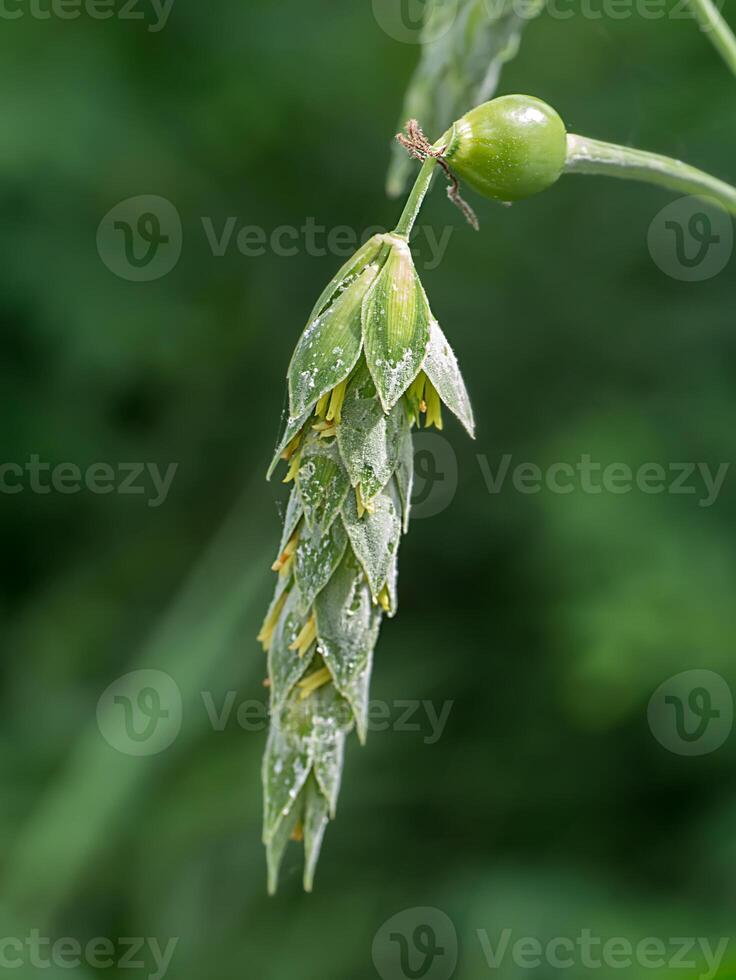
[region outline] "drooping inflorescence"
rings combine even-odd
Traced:
[[[441,401],[454,412],[472,436],[474,423],[469,399],[453,353],[432,313],[415,269],[407,239],[396,233],[372,237],[338,273],[318,300],[294,353],[289,370],[289,416],[269,473],[283,460],[291,490],[274,571],[278,574],[274,596],[258,638],[268,654],[271,726],[263,766],[264,796],[264,841],[267,851],[270,891],[276,888],[280,863],[290,838],[305,841],[304,887],[310,891],[325,827],[335,812],[341,776],[345,738],[354,728],[361,742],[366,739],[369,691],[374,648],[383,616],[397,613],[398,543],[408,526],[413,473],[412,425],[442,426]]]

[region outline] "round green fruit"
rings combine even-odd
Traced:
[[[445,158],[458,177],[484,196],[503,201],[517,201],[543,191],[556,182],[562,172],[566,157],[566,129],[560,117],[549,105],[536,98],[522,95],[509,95],[497,98],[474,108],[453,125]]]

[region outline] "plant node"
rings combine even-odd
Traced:
[[[450,185],[447,189],[447,195],[449,199],[463,214],[468,223],[478,232],[479,222],[473,209],[463,198],[460,193],[458,179],[444,158],[447,146],[438,147],[431,144],[423,132],[417,120],[411,118],[405,126],[406,134],[402,132],[396,135],[397,140],[413,158],[423,162],[429,158],[436,159],[443,171]]]

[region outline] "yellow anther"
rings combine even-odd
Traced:
[[[291,459],[289,468],[285,477],[282,482],[285,484],[290,482],[295,479],[300,466],[300,457],[298,453],[295,453]]]
[[[312,426],[313,430],[319,433],[319,437],[323,439],[335,437],[337,432],[334,422],[322,421]]]
[[[276,627],[288,593],[284,592],[274,605],[272,610],[268,613],[259,633],[256,640],[261,643],[265,652],[269,651],[273,637],[274,632]]]
[[[328,668],[324,667],[299,682],[297,686],[301,689],[300,695],[300,699],[305,699],[312,693],[327,683],[331,680],[331,675]]]
[[[347,384],[347,378],[332,390],[329,406],[326,417],[327,421],[333,421],[338,425],[341,421],[341,411],[345,395]]]
[[[303,826],[301,822],[302,821],[298,821],[293,830],[290,839],[296,842],[301,842],[304,837]]]
[[[283,551],[272,565],[271,570],[278,573],[283,577],[287,575],[291,568],[300,530],[297,529],[292,536]]]
[[[378,603],[384,611],[388,613],[391,607],[391,601],[388,586],[385,584],[378,597]]]
[[[330,400],[330,393],[328,392],[321,397],[316,404],[315,411],[315,415],[324,419]]]
[[[355,488],[357,510],[359,519],[363,517],[366,512],[373,514],[375,510],[375,504],[373,500],[365,502],[363,498],[360,484],[357,484]]]
[[[297,636],[293,643],[289,645],[289,650],[297,652],[300,658],[304,656],[316,639],[316,621],[313,613],[307,621]]]
[[[290,460],[298,448],[301,441],[302,433],[300,432],[290,441],[282,453],[280,458],[286,461]]]
[[[441,402],[438,394],[431,382],[427,379],[425,391],[426,405],[426,412],[425,429],[433,425],[441,432],[443,425],[441,406]]]

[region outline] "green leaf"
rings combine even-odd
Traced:
[[[310,777],[305,788],[305,811],[303,824],[304,832],[305,863],[304,868],[303,886],[306,892],[312,891],[316,868],[326,828],[329,821],[329,814],[327,801],[321,792],[315,779]]]
[[[397,466],[404,429],[408,429],[408,421],[402,405],[398,404],[386,415],[376,395],[376,389],[365,362],[361,362],[348,387],[342,409],[342,421],[338,429],[338,445],[353,487],[360,484],[362,500],[368,502],[387,484]]]
[[[325,534],[338,514],[350,489],[350,480],[339,453],[335,439],[323,439],[313,432],[307,438],[301,453],[300,466],[296,476],[296,482],[308,527],[320,533]]]
[[[310,731],[309,720],[302,703],[296,702],[290,709],[272,713],[268,742],[264,756],[262,773],[264,789],[264,819],[263,840],[266,845],[275,838],[283,821],[293,810],[311,769],[313,747],[309,738]]]
[[[309,413],[305,413],[295,419],[291,418],[287,418],[282,436],[275,451],[274,456],[267,472],[266,479],[270,480],[273,473],[280,461],[284,451],[292,440],[299,432],[302,428],[307,420]]]
[[[384,235],[378,234],[371,238],[353,254],[332,279],[324,289],[311,312],[307,322],[310,323],[318,317],[325,309],[338,291],[342,291],[354,281],[369,263],[373,262],[378,256],[385,243]]]
[[[414,450],[411,430],[408,426],[402,436],[399,457],[395,473],[396,481],[402,506],[403,520],[403,532],[407,533],[409,523],[414,474]]]
[[[372,501],[373,511],[368,510],[359,518],[354,494],[349,495],[343,508],[342,517],[353,550],[367,576],[373,598],[376,602],[387,580],[392,563],[397,553],[401,535],[401,501],[393,479]]]
[[[364,742],[367,730],[368,694],[373,652],[382,618],[380,608],[375,606],[362,568],[349,548],[341,564],[328,585],[315,600],[318,640],[318,649],[333,678],[338,691],[348,700],[355,717],[359,739]]]
[[[313,660],[315,649],[315,644],[301,658],[297,651],[289,649],[304,626],[307,618],[304,609],[304,604],[298,586],[294,584],[287,598],[278,623],[273,635],[268,654],[268,673],[270,680],[270,699],[272,712],[280,710],[294,686],[303,676]]]
[[[368,288],[377,276],[377,269],[372,265],[365,268],[351,284],[335,298],[331,304],[306,327],[296,347],[288,372],[291,417],[299,416],[313,407],[319,398],[345,379],[355,366],[361,351],[361,307]]]
[[[365,298],[363,324],[366,360],[384,410],[390,411],[417,375],[426,354],[429,337],[429,309],[425,295],[416,273],[408,245],[401,243],[394,246],[374,285]]]
[[[391,563],[386,583],[389,596],[389,608],[387,614],[392,619],[396,614],[398,610],[398,554],[395,554]]]
[[[459,8],[445,0],[433,0],[427,6],[420,62],[409,85],[402,110],[399,126],[403,127],[408,119],[416,117],[431,140],[437,139],[471,107],[489,100],[496,90],[502,66],[516,55],[525,24],[542,9],[542,0],[533,0],[522,9],[512,0],[459,0]],[[392,197],[402,194],[415,165],[404,149],[395,143],[387,180],[387,191]]]
[[[311,530],[305,526],[299,536],[295,556],[295,576],[300,592],[305,613],[311,606],[315,597],[327,583],[342,559],[347,545],[347,536],[341,521],[335,520],[326,533],[316,529]]]
[[[307,699],[311,713],[314,768],[314,773],[322,793],[326,798],[331,816],[335,815],[343,767],[345,738],[353,726],[353,715],[349,704],[338,692],[333,684],[327,684],[318,689]]]
[[[307,802],[308,792],[305,788],[300,793],[296,803],[285,818],[281,820],[274,835],[266,844],[266,853],[268,873],[268,893],[273,896],[277,890],[279,872],[283,857],[293,832],[300,819],[305,819],[304,813]]]
[[[277,558],[281,555],[286,547],[303,515],[303,507],[299,493],[295,485],[290,494],[284,519],[284,521]]]
[[[475,439],[475,423],[471,403],[454,353],[436,320],[432,318],[430,322],[430,340],[426,358],[423,365],[423,370],[434,386],[442,401],[459,420],[471,437]]]

